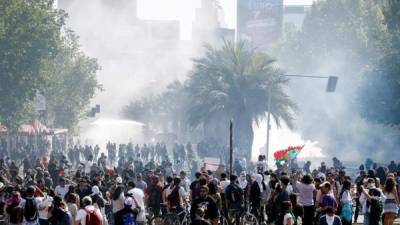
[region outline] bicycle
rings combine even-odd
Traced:
[[[250,212],[250,207],[248,206],[244,206],[245,210],[241,209],[236,210],[232,210],[230,211],[231,219],[231,225],[259,225],[259,222],[256,216]],[[239,219],[239,221],[236,220]]]
[[[182,211],[178,213],[176,209],[176,208],[169,209],[164,215],[160,215],[154,216],[149,220],[148,225],[191,225],[189,208],[186,206],[184,206]]]

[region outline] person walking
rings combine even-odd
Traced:
[[[385,184],[384,193],[386,197],[386,199],[384,203],[384,225],[393,225],[395,219],[399,210],[399,199],[396,186],[396,182],[394,178],[389,176],[386,180]]]

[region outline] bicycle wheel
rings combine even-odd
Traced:
[[[222,225],[229,225],[227,218],[225,216],[221,216],[219,220],[219,224]]]
[[[160,216],[154,216],[150,219],[149,219],[147,224],[150,225],[163,225],[163,222],[164,218]]]
[[[180,225],[180,221],[178,216],[174,215],[169,215],[165,217],[164,217],[162,221],[162,225]]]
[[[246,213],[242,215],[242,218],[241,225],[257,225],[259,224],[258,221],[257,217],[250,213]]]
[[[186,216],[181,223],[181,225],[191,225],[191,221],[189,216]]]

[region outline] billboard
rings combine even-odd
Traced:
[[[256,47],[263,48],[267,48],[276,42],[280,38],[282,34],[283,8],[283,0],[237,0],[237,18],[237,34],[238,40],[248,40],[252,42]]]

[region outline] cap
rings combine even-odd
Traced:
[[[130,206],[134,205],[133,204],[133,199],[131,197],[127,197],[125,200],[125,205]]]
[[[322,183],[318,186],[321,187],[329,187],[330,189],[331,185],[329,182],[326,181]]]
[[[1,190],[4,186],[4,183],[0,182],[0,188]]]
[[[99,187],[95,185],[96,186],[93,186],[91,190],[93,195],[99,194],[100,192],[100,191]]]
[[[116,180],[116,181],[118,184],[122,184],[123,182],[122,178],[121,177],[117,177]]]

